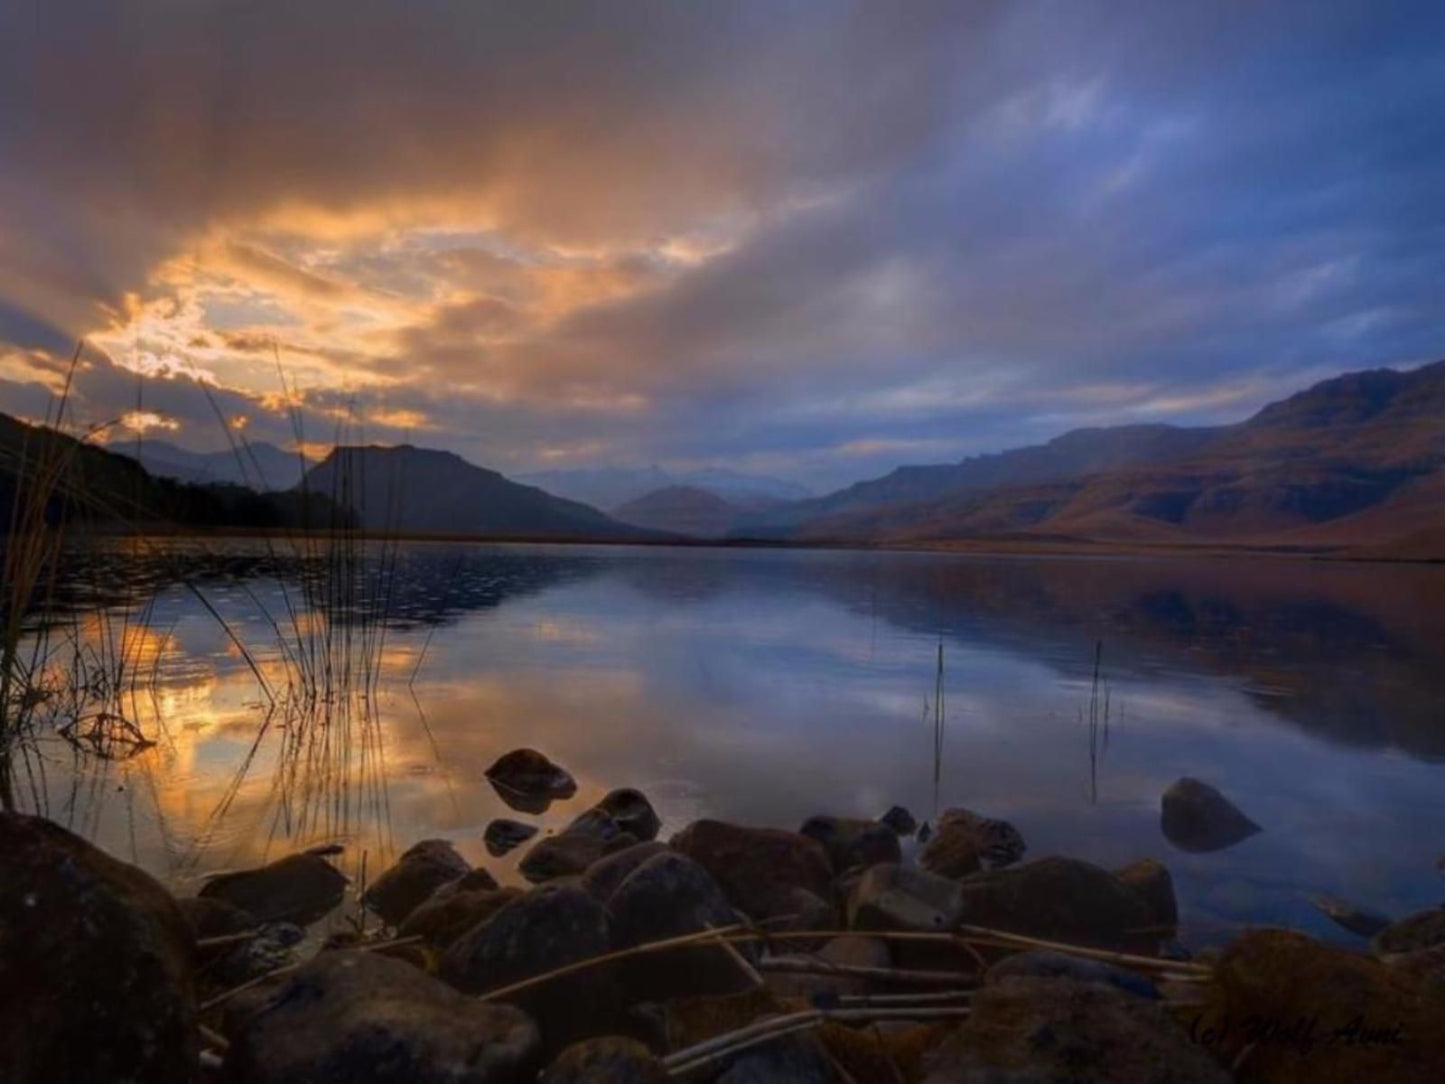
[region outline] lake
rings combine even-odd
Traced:
[[[924,820],[955,804],[1014,822],[1034,857],[1060,852],[1114,867],[1148,855],[1166,862],[1177,882],[1186,944],[1215,943],[1247,923],[1281,923],[1349,942],[1308,900],[1322,892],[1395,916],[1445,900],[1437,859],[1445,850],[1445,569],[1273,560],[994,558],[923,553],[414,543],[317,556],[284,542],[137,540],[74,556],[49,635],[55,669],[79,644],[92,700],[68,709],[95,722],[107,702],[154,746],[109,745],[99,757],[83,725],[30,747],[16,781],[20,799],[188,892],[206,872],[249,865],[319,841],[346,842],[345,869],[357,876],[363,854],[373,875],[410,842],[440,836],[509,880],[518,855],[489,859],[480,841],[487,822],[505,814],[555,829],[614,785],[643,788],[672,832],[700,816],[791,828],[817,812],[874,817],[898,802]],[[1181,852],[1159,830],[1160,793],[1185,774],[1216,785],[1265,830],[1232,848],[1205,854]],[[496,756],[522,744],[542,750],[578,777],[577,797],[534,816],[511,812],[482,775]],[[936,691],[942,688],[942,735],[935,782]],[[345,576],[364,588],[327,596]]]

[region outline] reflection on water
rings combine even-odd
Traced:
[[[125,761],[99,762],[54,738],[28,764],[27,801],[182,886],[206,871],[237,867],[336,835],[377,869],[399,845],[438,835],[506,877],[519,856],[488,858],[481,837],[487,822],[510,813],[482,776],[497,755],[519,745],[538,746],[578,777],[578,796],[531,820],[556,828],[613,785],[638,785],[652,797],[670,832],[698,815],[790,826],[817,812],[874,816],[896,802],[933,817],[935,752],[941,765],[937,800],[1007,818],[1021,829],[1034,856],[1060,851],[1113,866],[1153,854],[1175,872],[1188,940],[1207,941],[1244,922],[1285,922],[1328,937],[1344,936],[1308,903],[1321,892],[1392,914],[1441,902],[1434,863],[1445,842],[1445,571],[1290,562],[995,559],[913,554],[590,547],[410,545],[401,548],[376,656],[379,678],[361,710],[367,741],[268,710],[259,679],[282,686],[287,650],[277,628],[308,570],[273,558],[257,543],[155,543],[77,561],[66,590],[80,642],[112,640],[143,663],[130,710],[151,746]],[[1185,774],[1216,785],[1265,830],[1224,852],[1186,855],[1160,834],[1159,795]],[[328,817],[297,817],[298,784],[286,785],[287,751],[330,740],[338,771],[317,793]],[[378,626],[380,601],[363,593],[345,611],[294,614],[295,624]],[[933,714],[940,692],[947,711],[941,733]]]

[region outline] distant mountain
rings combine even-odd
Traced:
[[[587,503],[610,511],[653,492],[671,487],[686,487],[700,489],[733,502],[797,501],[813,495],[805,487],[780,479],[720,469],[675,473],[654,466],[646,468],[604,468],[551,470],[518,475],[518,481],[539,487],[558,496]]]
[[[288,452],[266,442],[248,442],[236,451],[195,452],[164,441],[148,439],[130,444],[119,442],[112,446],[114,450],[138,459],[151,474],[194,483],[217,482],[248,486],[259,491],[279,491],[293,488],[314,463],[295,452]]]
[[[482,535],[501,538],[620,539],[648,537],[650,532],[617,522],[589,505],[559,498],[534,487],[518,484],[491,470],[475,466],[452,453],[405,445],[396,447],[352,446],[337,448],[307,474],[302,484],[309,492],[323,494],[352,509],[367,528]]]
[[[652,492],[614,509],[614,516],[621,521],[643,527],[701,538],[720,537],[732,527],[741,511],[738,506],[704,489],[685,486],[669,486]]]

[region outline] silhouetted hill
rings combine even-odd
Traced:
[[[643,527],[702,538],[719,537],[726,533],[737,519],[740,509],[730,502],[703,489],[684,486],[670,486],[652,492],[618,507],[613,514],[621,521]]]
[[[295,452],[288,452],[266,442],[248,442],[235,451],[195,452],[164,441],[147,439],[131,444],[117,444],[114,449],[138,459],[151,474],[189,482],[204,483],[216,482],[248,486],[259,491],[279,491],[294,488],[314,463]]]
[[[551,470],[518,475],[516,480],[539,487],[555,495],[611,511],[639,498],[668,487],[685,487],[702,490],[734,503],[755,504],[806,499],[812,495],[805,487],[780,479],[715,468],[681,473],[670,472],[654,466],[646,468],[596,468]]]
[[[364,527],[376,529],[479,535],[502,538],[619,539],[650,537],[652,533],[615,521],[589,505],[556,497],[537,488],[516,483],[494,471],[476,466],[451,453],[405,445],[396,447],[356,446],[337,448],[307,474],[302,484],[309,492],[325,494],[343,506],[353,508]]]

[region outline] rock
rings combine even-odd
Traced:
[[[420,936],[436,950],[444,950],[464,933],[489,919],[509,903],[523,895],[521,890],[513,888],[478,889],[454,891],[441,890],[409,915],[397,930],[400,937]]]
[[[1161,997],[1160,991],[1150,979],[1140,973],[1101,961],[1048,950],[1031,950],[1008,956],[992,965],[985,974],[984,985],[993,985],[1014,977],[1061,978],[1079,982],[1102,984],[1139,997],[1156,1000]]]
[[[1214,965],[1204,1008],[1186,1023],[1191,1034],[1226,1064],[1234,1064],[1250,1046],[1234,1077],[1240,1082],[1295,1081],[1323,1084],[1385,1080],[1415,1084],[1445,1080],[1445,997],[1418,977],[1362,955],[1327,945],[1297,933],[1279,930],[1261,930],[1245,934],[1227,946]]]
[[[113,859],[53,822],[17,814],[0,814],[0,1077],[18,1082],[84,1081],[190,1082],[197,1057],[193,929],[167,891],[143,871]]]
[[[305,932],[300,926],[285,922],[265,924],[255,937],[227,949],[207,970],[207,977],[224,986],[238,985],[279,968],[292,965],[297,962],[296,947],[304,940]]]
[[[1173,937],[1178,925],[1178,906],[1172,878],[1167,868],[1161,863],[1151,858],[1145,858],[1113,872],[1116,878],[1131,888],[1142,897],[1150,909],[1152,925],[1158,928],[1159,938],[1164,939]]]
[[[815,1032],[833,1059],[858,1084],[877,1082],[921,1081],[924,1075],[924,1057],[939,1045],[956,1024],[956,1020],[945,1019],[928,1023],[900,1020],[879,1021],[870,1026],[856,1027],[828,1020]]]
[[[489,919],[472,928],[451,943],[441,962],[441,976],[466,994],[480,994],[549,972],[565,965],[603,955],[612,947],[605,907],[577,884],[559,883],[538,887],[507,904]],[[620,991],[612,968],[594,967],[530,988],[506,998],[538,1020],[546,1046],[553,1051],[577,1039],[606,1033],[621,1004]]]
[[[1056,978],[1014,977],[981,988],[972,1000],[972,1014],[927,1060],[929,1071],[924,1084],[989,1084],[1070,1081],[1110,1084],[1227,1084],[1231,1075],[1169,1017],[1163,1006],[1098,984]]]
[[[459,880],[471,871],[471,867],[447,840],[431,839],[419,842],[404,852],[398,861],[367,888],[362,897],[363,904],[376,913],[389,925],[399,926],[411,912],[428,899],[439,887]]]
[[[544,838],[534,845],[521,860],[518,869],[529,882],[536,884],[562,877],[580,875],[606,855],[629,848],[639,842],[628,833],[605,835],[596,830],[596,821],[586,821],[580,829],[570,826],[558,835]]]
[[[620,949],[733,924],[737,915],[710,874],[699,865],[676,851],[657,855],[637,867],[614,892],[607,904],[614,947]],[[624,961],[620,971],[633,1001],[662,1000],[673,997],[739,992],[753,984],[736,954],[716,946],[694,946]]]
[[[1153,909],[1138,892],[1110,873],[1085,861],[1051,856],[1016,867],[975,874],[960,881],[959,923],[1005,931],[1071,944],[1144,953],[1152,952],[1162,937],[1149,931],[1154,921]]]
[[[298,854],[289,856],[259,868],[220,875],[209,880],[200,890],[199,897],[224,900],[252,914],[258,922],[283,921],[305,926],[317,921],[336,908],[343,899],[347,879],[321,856]]]
[[[611,791],[600,800],[594,808],[609,815],[621,831],[629,833],[640,841],[650,841],[655,839],[661,827],[661,821],[649,801],[641,791],[631,788],[619,788]]]
[[[493,857],[502,857],[537,834],[538,830],[536,826],[510,819],[498,818],[489,823],[484,832],[484,843],[489,854]]]
[[[675,998],[662,1003],[663,1019],[663,1044],[666,1049],[674,1052],[739,1029],[764,1017],[778,1015],[784,1008],[765,986],[742,993],[730,995]]]
[[[835,1084],[841,1079],[829,1060],[824,1049],[815,1036],[804,1034],[794,1034],[781,1037],[739,1053],[716,1079],[717,1084]]]
[[[1197,780],[1185,777],[1172,784],[1164,794],[1161,803],[1161,829],[1166,838],[1178,848],[1190,853],[1203,853],[1224,849],[1260,832],[1262,828],[1246,816],[1215,788]]]
[[[771,971],[765,974],[769,988],[780,997],[804,999],[815,1004],[826,1004],[840,996],[859,995],[868,992],[869,985],[867,979],[841,974],[811,974]],[[892,958],[887,942],[877,938],[862,936],[841,936],[830,940],[808,958],[828,964],[880,968],[891,967]]]
[[[1409,915],[1373,935],[1371,947],[1376,954],[1381,956],[1419,951],[1445,943],[1445,908],[1435,908]]]
[[[770,921],[769,930],[779,935],[792,935],[817,930],[837,930],[842,923],[839,909],[831,899],[825,900],[804,888],[795,887],[788,889],[782,903],[782,913]],[[816,938],[800,938],[796,936],[789,936],[788,945],[795,950],[811,951],[823,943]]]
[[[664,1065],[641,1043],[627,1037],[607,1036],[583,1041],[567,1047],[541,1076],[539,1084],[666,1084],[671,1079]]]
[[[1325,896],[1313,896],[1310,901],[1315,907],[1339,926],[1347,931],[1364,938],[1371,938],[1391,925],[1391,920],[1379,914],[1363,910],[1335,897]]]
[[[918,828],[918,823],[907,808],[897,805],[893,805],[879,818],[879,822],[889,828],[897,835],[905,838],[913,836]]]
[[[222,899],[201,897],[177,897],[175,902],[198,940],[247,932],[260,925],[250,913]]]
[[[524,748],[504,754],[484,773],[500,796],[512,807],[528,812],[543,812],[552,801],[569,799],[576,793],[576,782],[570,774],[536,750]]]
[[[1392,969],[1417,978],[1425,986],[1432,989],[1437,996],[1445,996],[1445,942],[1431,947],[1391,956],[1386,961]]]
[[[920,870],[894,864],[880,864],[869,869],[855,887],[848,901],[847,916],[850,928],[863,930],[937,932],[950,930],[958,923],[961,914],[963,891],[958,882]]]
[[[930,823],[926,821],[919,826],[916,835],[917,841],[921,844],[926,844],[931,838],[933,833],[933,829]]]
[[[599,900],[606,902],[630,873],[643,863],[660,853],[670,853],[671,849],[666,843],[653,841],[632,845],[604,856],[587,868],[582,878],[582,885]]]
[[[258,1009],[241,1020],[233,1033],[225,1064],[230,1079],[256,1084],[338,1084],[363,1080],[445,1084],[523,1081],[528,1078],[539,1049],[536,1023],[511,1005],[485,1003],[467,998],[408,964],[371,953],[337,951],[320,954],[287,979]]]
[[[495,890],[499,887],[498,883],[491,873],[484,868],[476,867],[459,879],[444,885],[433,894],[464,891]]]
[[[832,871],[825,850],[817,841],[801,834],[771,829],[746,827],[705,819],[694,822],[671,839],[672,847],[697,862],[715,878],[732,904],[756,921],[794,913],[791,888],[803,888],[824,901],[832,899]]]
[[[942,814],[930,839],[919,855],[918,862],[921,867],[940,876],[957,878],[976,872],[981,868],[1000,868],[1016,863],[1027,849],[1021,834],[1009,822],[984,817],[964,809],[949,809]]]
[[[901,852],[897,834],[889,826],[873,821],[819,815],[809,818],[799,829],[800,834],[813,838],[823,845],[835,872],[841,873],[858,866],[866,867],[885,862],[897,863],[901,861]]]

